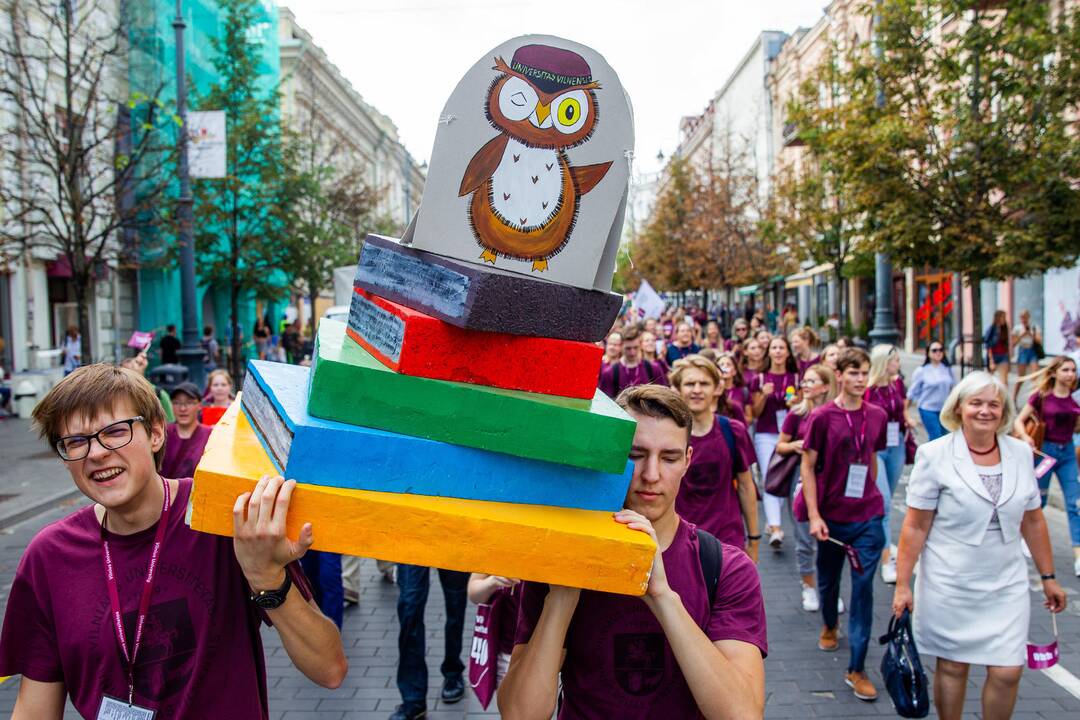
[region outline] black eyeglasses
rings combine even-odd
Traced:
[[[73,435],[62,437],[56,442],[55,447],[59,455],[66,461],[83,460],[88,455],[92,440],[96,439],[103,448],[110,450],[117,450],[129,444],[133,437],[133,423],[144,421],[144,416],[136,416],[132,418],[115,422],[90,435]]]
[[[932,347],[928,350],[933,353],[942,352],[943,352],[943,348],[941,347]]]

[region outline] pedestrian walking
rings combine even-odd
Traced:
[[[722,543],[677,515],[675,503],[681,481],[693,460],[690,446],[693,417],[684,400],[671,389],[646,384],[626,390],[617,401],[637,422],[631,453],[635,468],[623,510],[614,519],[650,536],[658,544],[645,593],[642,598],[526,582],[523,587],[516,640],[509,671],[498,692],[499,712],[508,717],[548,720],[556,709],[561,674],[561,718],[604,717],[622,720],[709,717],[762,718],[764,710],[764,656],[767,651],[765,614],[757,569],[742,550]]]
[[[167,424],[165,450],[160,472],[167,477],[192,477],[211,433],[210,427],[199,423],[199,411],[201,407],[201,397],[197,387],[193,383],[183,382],[171,391],[170,398],[175,417],[175,422]]]
[[[32,411],[36,427],[62,461],[77,488],[93,503],[43,528],[26,547],[10,590],[0,640],[0,675],[23,675],[14,710],[15,718],[60,718],[68,697],[80,716],[91,718],[211,717],[268,718],[266,671],[259,626],[272,623],[290,660],[311,680],[329,689],[341,685],[348,667],[339,632],[308,600],[306,580],[296,564],[312,543],[313,525],[304,523],[296,540],[286,537],[286,519],[295,482],[266,477],[236,500],[233,538],[192,531],[184,520],[192,485],[190,479],[164,479],[157,472],[166,440],[166,425],[152,385],[132,371],[102,363],[80,367],[56,385]]]
[[[865,660],[872,632],[873,582],[884,541],[882,528],[883,504],[876,482],[877,465],[873,454],[886,446],[886,413],[876,406],[863,401],[868,379],[870,363],[868,355],[861,349],[851,348],[844,351],[838,362],[839,395],[835,401],[821,407],[812,414],[804,443],[800,474],[811,533],[818,541],[817,577],[824,624],[818,643],[820,649],[829,652],[839,649],[837,610],[841,576],[850,550],[859,560],[852,566],[848,632],[850,652],[845,681],[859,699],[872,702],[877,696],[876,688],[865,672]]]
[[[1002,383],[1008,386],[1008,379],[1011,351],[1011,339],[1008,321],[1005,311],[999,309],[994,314],[992,321],[983,336],[983,343],[986,349],[989,372],[997,374]]]
[[[881,558],[881,577],[888,585],[896,582],[895,550],[891,543],[890,521],[892,498],[903,471],[906,455],[905,437],[907,426],[905,411],[906,399],[906,389],[900,374],[900,352],[894,345],[880,344],[875,346],[870,356],[871,364],[865,400],[885,411],[887,419],[886,448],[877,452],[877,483],[884,502],[884,514],[882,521],[885,543]]]
[[[1006,386],[986,371],[969,374],[950,393],[942,411],[942,420],[950,434],[920,446],[908,484],[907,511],[901,533],[897,563],[898,575],[892,606],[897,617],[906,609],[913,610],[913,631],[920,654],[937,657],[934,679],[934,704],[942,720],[958,720],[962,717],[970,664],[986,666],[986,683],[982,693],[983,718],[1011,718],[1025,660],[1030,617],[1029,579],[1020,539],[1025,540],[1041,578],[1046,607],[1055,614],[1065,608],[1067,597],[1055,578],[1052,551],[1034,474],[1031,449],[1022,441],[1008,436],[1014,410]],[[910,583],[916,560],[920,564],[913,597]]]
[[[235,390],[232,378],[227,370],[219,368],[210,372],[207,378],[207,384],[203,395],[204,403],[201,413],[201,421],[203,425],[212,426],[218,422],[235,398]]]
[[[836,344],[827,344],[822,350],[820,357],[821,358],[820,362],[826,365],[835,372],[836,368],[836,364],[839,358],[842,349]]]
[[[667,349],[666,360],[669,366],[673,366],[675,361],[688,355],[699,353],[700,347],[693,340],[693,330],[688,322],[682,321],[675,325],[674,337],[673,341],[669,344]]]
[[[430,588],[430,568],[406,564],[397,564],[397,579],[399,591],[397,610],[399,622],[398,645],[399,656],[396,680],[402,702],[390,716],[390,720],[416,720],[425,716],[427,711],[428,672],[426,654],[426,630],[424,616]],[[440,695],[441,703],[450,704],[459,702],[465,695],[464,665],[461,659],[469,573],[442,569],[437,569],[443,592],[445,607],[444,636],[444,657],[440,668],[443,679]]]
[[[620,332],[613,330],[606,337],[604,343],[604,354],[602,358],[602,366],[606,366],[618,361],[621,357],[622,336]]]
[[[1080,405],[1072,395],[1078,388],[1077,365],[1075,360],[1067,356],[1057,356],[1042,370],[1021,380],[1032,380],[1035,388],[1013,424],[1013,432],[1032,448],[1053,459],[1055,463],[1051,470],[1038,479],[1042,508],[1046,505],[1052,474],[1057,477],[1064,497],[1074,558],[1074,574],[1080,578],[1080,489],[1074,433],[1080,431]],[[1030,418],[1045,425],[1044,437],[1040,445],[1029,433],[1026,425]]]
[[[253,332],[253,337],[255,344],[258,359],[265,361],[272,333],[270,329],[263,317],[258,317]]]
[[[613,399],[626,387],[650,383],[663,385],[667,385],[667,379],[659,363],[645,359],[642,352],[642,333],[637,325],[628,325],[621,332],[621,358],[602,368],[599,380],[599,389]]]
[[[744,318],[738,318],[732,323],[731,337],[725,341],[725,350],[729,352],[736,352],[741,350],[743,344],[749,336],[749,324]]]
[[[796,401],[799,371],[787,339],[782,336],[773,337],[768,346],[768,369],[763,373],[755,375],[749,386],[753,399],[752,404],[755,421],[754,443],[759,471],[763,480],[778,440],[780,429],[791,405]],[[763,501],[769,544],[775,550],[781,549],[784,537],[781,516],[784,500],[776,496],[764,494]]]
[[[177,329],[175,324],[169,324],[166,328],[166,333],[159,342],[159,349],[162,364],[179,364],[179,357],[178,353],[182,346],[181,340],[177,337]]]
[[[775,451],[783,456],[795,454],[802,455],[811,412],[817,408],[834,401],[838,393],[835,375],[827,365],[819,364],[806,369],[801,382],[802,399],[793,406],[783,422]],[[792,511],[791,518],[795,529],[796,541],[796,561],[801,583],[801,603],[803,611],[816,612],[820,610],[820,599],[815,578],[816,541],[810,533],[809,522],[797,519]],[[800,491],[799,468],[796,466],[791,484],[792,489],[790,509],[794,507],[794,495]],[[842,604],[842,600],[838,598],[837,602]]]
[[[927,347],[925,362],[913,372],[912,384],[908,391],[908,406],[915,405],[920,419],[930,440],[935,440],[946,433],[940,421],[940,413],[946,399],[956,383],[950,365],[945,357],[943,344],[937,341],[931,341]]]
[[[1016,355],[1017,375],[1022,376],[1030,375],[1038,370],[1038,363],[1042,354],[1042,335],[1040,329],[1031,320],[1030,310],[1025,309],[1019,315],[1020,322],[1014,327],[1012,335],[1013,345],[1016,349]],[[1014,404],[1018,402],[1019,394],[1024,381],[1019,379],[1013,389],[1013,398]]]
[[[669,369],[663,356],[666,354],[666,347],[663,342],[657,338],[655,332],[646,329],[641,332],[641,352],[643,360],[655,363],[657,367],[661,368],[665,377]]]
[[[748,387],[753,382],[754,378],[764,373],[768,369],[767,346],[762,346],[756,339],[750,338],[745,341],[742,346],[741,371],[745,383]]]
[[[709,348],[707,349],[724,350],[724,342],[720,332],[720,325],[714,320],[710,320],[705,326],[703,339],[701,343],[702,349]]]
[[[819,343],[818,335],[809,327],[802,327],[792,330],[788,335],[790,347],[797,363],[800,377],[805,370],[820,361],[820,356],[815,355],[815,349]]]
[[[220,349],[219,344],[215,336],[213,327],[208,325],[204,327],[203,334],[200,343],[204,353],[204,369],[208,373],[217,368],[220,361]]]
[[[739,449],[750,443],[745,424],[716,414],[715,391],[721,384],[720,372],[713,363],[701,355],[691,355],[676,361],[669,377],[672,388],[676,390],[687,404],[693,417],[690,445],[694,458],[680,486],[675,508],[680,517],[709,532],[722,542],[745,550],[756,563],[761,536],[758,529],[756,490],[746,459]]]
[[[764,328],[759,328],[753,335],[753,336],[763,348],[768,348],[773,336],[769,330]]]
[[[67,328],[62,344],[62,355],[64,371],[65,376],[70,374],[77,368],[81,366],[82,362],[81,336],[77,326],[72,325]]]
[[[752,397],[743,375],[739,370],[738,363],[733,353],[727,352],[720,355],[717,361],[717,366],[720,372],[724,386],[726,404],[729,417],[740,420],[749,427],[753,420],[752,411]]]

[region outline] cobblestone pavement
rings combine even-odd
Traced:
[[[318,688],[292,668],[273,630],[265,630],[271,717],[275,720],[315,718],[322,720],[386,719],[399,700],[394,678],[397,656],[396,586],[383,582],[373,562],[365,561],[360,604],[345,611],[344,641],[351,668],[343,686],[334,692]],[[770,655],[766,663],[767,691],[767,718],[846,717],[896,716],[884,694],[876,703],[865,703],[855,699],[842,681],[847,659],[846,639],[838,653],[824,654],[815,649],[821,616],[800,610],[799,584],[795,573],[793,547],[777,553],[763,549],[761,567],[769,623]],[[1057,570],[1073,601],[1059,625],[1062,639],[1062,666],[1080,676],[1080,581],[1073,578],[1068,553],[1064,514],[1052,509],[1048,513],[1057,551]],[[448,707],[438,702],[443,620],[441,588],[434,582],[426,616],[430,666],[429,715],[434,720],[495,717],[494,705],[485,714],[471,694],[463,703]],[[1024,673],[1015,719],[1041,718],[1057,720],[1080,714],[1080,701],[1043,673],[1030,671]],[[60,507],[0,533],[0,605],[5,605],[9,586],[23,548],[38,529],[72,511],[75,507]],[[879,581],[875,584],[875,635],[884,632],[892,590]],[[1049,638],[1049,620],[1042,608],[1036,580],[1033,584],[1033,638]],[[982,673],[973,671],[965,718],[980,718],[977,689],[982,683]],[[17,692],[18,678],[0,684],[0,714],[9,715]],[[873,642],[867,663],[871,676],[879,680],[880,647]],[[70,706],[67,717],[78,717]],[[465,632],[471,633],[471,614]]]

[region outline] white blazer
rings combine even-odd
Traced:
[[[996,507],[1004,541],[1011,542],[1018,539],[1023,513],[1041,506],[1040,494],[1034,472],[1032,450],[1025,442],[1006,435],[998,436],[1003,477],[1001,494],[996,506],[982,481],[960,430],[919,446],[908,484],[907,503],[909,507],[922,510],[936,510],[931,532],[941,534],[952,540],[974,546],[981,545]]]

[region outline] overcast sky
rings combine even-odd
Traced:
[[[634,105],[636,131],[636,170],[646,172],[658,169],[657,151],[667,155],[677,146],[679,118],[700,113],[763,29],[793,32],[797,27],[813,25],[821,16],[826,0],[550,0],[543,2],[502,0],[278,0],[292,11],[363,98],[394,121],[407,148],[419,162],[429,160],[440,111],[458,80],[470,66],[503,41],[522,34],[553,34],[590,46],[604,56],[618,74]]]

